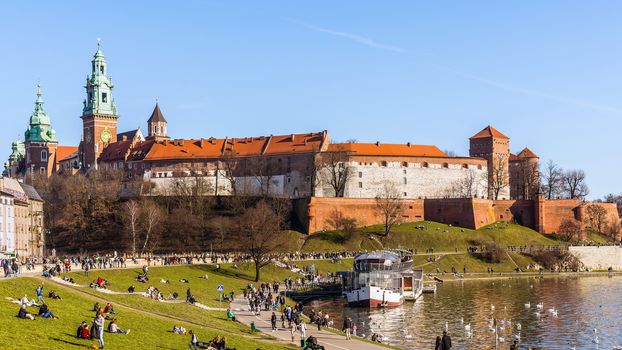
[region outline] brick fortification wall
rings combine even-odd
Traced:
[[[406,222],[413,222],[427,220],[468,228],[475,229],[497,222],[515,222],[521,225],[532,228],[542,233],[558,233],[560,224],[567,219],[578,220],[584,224],[586,220],[585,205],[578,200],[544,200],[540,198],[536,200],[501,200],[473,199],[466,198],[462,199],[410,199],[404,200],[405,210],[402,220]],[[302,208],[298,209],[300,220],[306,222],[307,232],[311,233],[331,229],[330,221],[338,212],[344,217],[355,218],[358,226],[364,226],[382,223],[382,217],[378,215],[375,199],[313,197],[308,200],[306,215],[300,214]],[[609,222],[620,222],[615,204],[607,203],[591,203],[588,205],[599,205],[606,209]]]
[[[334,218],[336,213],[340,213],[344,217],[355,218],[358,226],[366,226],[380,223],[383,219],[378,214],[375,199],[336,198],[312,197],[309,201],[307,219],[308,219],[307,232],[311,233],[326,230],[334,229],[329,222]],[[412,222],[424,220],[423,214],[424,210],[423,204],[424,200],[415,199],[410,200],[404,200],[405,210],[402,218],[404,222]]]

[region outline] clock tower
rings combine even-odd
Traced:
[[[111,76],[107,77],[107,66],[105,58],[101,50],[99,39],[98,40],[98,48],[92,61],[92,70],[91,75],[86,77],[86,98],[83,102],[84,107],[81,118],[83,121],[83,137],[80,148],[81,161],[84,168],[97,167],[97,159],[102,151],[108,144],[116,142],[118,117],[115,102],[112,94],[113,86]]]

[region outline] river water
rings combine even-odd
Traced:
[[[533,348],[552,349],[615,349],[622,344],[622,277],[595,276],[591,277],[522,278],[452,282],[439,284],[436,294],[425,294],[415,302],[408,302],[396,308],[380,309],[349,308],[341,298],[316,300],[306,305],[308,310],[312,308],[328,313],[333,320],[336,328],[340,328],[345,316],[351,317],[357,326],[357,334],[368,336],[373,332],[383,335],[388,343],[401,346],[407,349],[434,349],[434,340],[446,327],[456,349],[495,349],[495,342],[499,349],[508,349],[515,337],[520,337],[521,349]],[[470,324],[471,328],[470,335],[464,327]],[[543,309],[538,310],[538,303],[543,303]],[[549,309],[556,309],[556,315]],[[496,324],[497,332],[492,332]]]

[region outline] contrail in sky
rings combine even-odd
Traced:
[[[554,95],[533,90],[514,86],[462,71],[434,63],[429,64],[439,70],[443,71],[490,86],[509,91],[533,96],[558,102],[603,112],[622,114],[622,109],[600,104],[596,104],[588,101],[584,101],[569,97]],[[340,31],[313,25],[297,20],[289,20],[289,21],[305,27],[314,31],[346,39],[369,47],[405,54],[410,52],[400,47],[381,43],[367,37],[353,33]],[[440,60],[440,57],[428,54],[422,54],[414,53],[415,55],[423,57],[429,57]]]

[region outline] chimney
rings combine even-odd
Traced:
[[[293,134],[291,134],[291,142],[294,142],[295,138],[295,135]]]
[[[411,147],[411,143],[409,142],[407,142],[407,147]]]
[[[378,140],[375,144],[377,145],[375,146],[379,146],[380,144],[380,143]]]
[[[204,140],[202,137],[200,140],[200,148],[203,148],[204,146]]]

